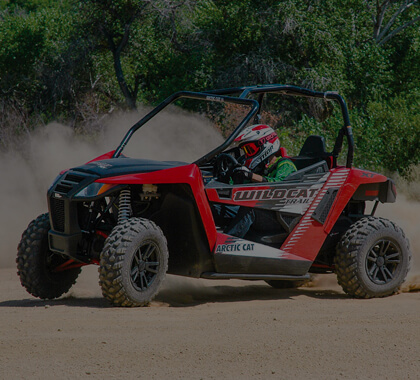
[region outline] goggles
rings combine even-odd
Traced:
[[[253,141],[242,146],[241,148],[245,153],[247,157],[251,157],[255,155],[260,151],[259,146],[255,143]]]

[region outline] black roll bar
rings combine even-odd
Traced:
[[[216,155],[224,150],[231,144],[241,131],[259,111],[264,94],[269,93],[279,93],[292,96],[322,98],[335,101],[339,103],[344,121],[344,125],[339,131],[332,154],[335,161],[341,151],[344,137],[347,136],[348,148],[346,167],[351,168],[353,163],[354,151],[354,140],[350,123],[347,106],[343,98],[337,92],[320,92],[289,85],[263,85],[244,87],[239,87],[211,90],[200,92],[181,91],[171,95],[145,116],[139,121],[131,127],[114,153],[113,158],[119,157],[122,151],[134,133],[157,114],[170,104],[179,99],[183,98],[239,104],[252,107],[249,112],[224,143],[193,163],[199,166],[207,162]],[[247,98],[252,94],[259,94],[258,101],[253,99]],[[231,96],[235,94],[239,95]]]
[[[332,100],[338,102],[340,106],[344,123],[342,128],[339,131],[332,154],[335,161],[342,149],[343,139],[346,135],[348,144],[348,149],[346,167],[351,168],[353,163],[354,155],[354,140],[347,106],[344,99],[337,93],[329,91],[325,92],[321,92],[290,85],[281,85],[276,84],[272,85],[262,85],[247,87],[239,87],[205,91],[208,93],[212,93],[222,95],[228,95],[240,93],[239,98],[245,98],[252,94],[273,93],[281,93],[285,95],[305,97],[323,98],[327,100]]]
[[[157,114],[170,104],[181,98],[195,99],[199,100],[223,102],[246,105],[251,106],[251,109],[246,116],[227,140],[221,145],[206,155],[202,158],[195,162],[198,165],[211,158],[228,147],[243,128],[248,123],[258,110],[259,104],[257,101],[250,99],[244,99],[236,97],[222,96],[213,94],[184,91],[180,91],[171,95],[145,116],[130,128],[117,148],[113,154],[113,158],[119,157],[122,151],[134,133]]]

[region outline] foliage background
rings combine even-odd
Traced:
[[[343,95],[347,102],[355,135],[356,148],[355,165],[371,169],[392,171],[409,178],[420,161],[420,7],[418,1],[328,0],[235,0],[229,1],[213,0],[3,0],[0,5],[0,149],[6,150],[15,147],[23,134],[54,120],[71,125],[79,133],[94,134],[102,128],[103,116],[121,109],[133,109],[140,104],[155,105],[173,92],[184,89],[198,91],[215,88],[271,83],[293,84],[320,91],[333,90]],[[283,103],[271,104],[276,117],[270,119],[290,153],[297,154],[304,138],[311,133],[324,134],[329,141],[334,140],[338,127],[335,109],[321,102],[291,104],[292,111],[287,118],[281,116]],[[230,129],[219,125],[226,134]]]

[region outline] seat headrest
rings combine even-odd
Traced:
[[[321,155],[326,153],[325,148],[325,141],[324,137],[316,135],[310,135],[306,140],[302,147],[301,152],[300,150],[299,156],[316,156]]]

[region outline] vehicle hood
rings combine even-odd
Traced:
[[[159,161],[144,159],[136,159],[121,157],[96,161],[94,161],[74,168],[71,170],[96,175],[102,178],[111,177],[122,175],[140,173],[147,173],[172,168],[187,165],[189,163],[172,161]]]

